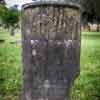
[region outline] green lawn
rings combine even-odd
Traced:
[[[0,33],[0,39],[4,39],[6,40],[5,43],[0,43],[0,100],[20,100],[19,97],[20,97],[21,85],[22,81],[21,76],[21,70],[22,66],[21,61],[21,46],[17,44],[13,44],[9,42],[14,42],[15,40],[20,39],[20,34],[18,34],[14,37],[12,37],[7,33],[2,33],[4,32]]]
[[[73,89],[72,100],[100,100],[100,33],[94,32],[83,32],[82,35],[81,50],[81,71],[80,76],[75,83],[75,85]]]
[[[75,82],[75,84],[72,90],[72,100],[100,100],[100,59],[100,33],[94,32],[83,32],[82,35],[81,55],[81,71],[80,76]],[[21,60],[21,46],[17,44],[13,44],[9,43],[12,42],[16,40],[20,39],[20,34],[18,34],[14,37],[12,37],[7,33],[2,32],[1,34],[0,32],[0,39],[5,39],[6,41],[5,43],[1,43],[0,46],[0,100],[20,100],[20,94],[22,81],[21,76],[22,67]]]

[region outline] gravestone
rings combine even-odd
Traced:
[[[67,4],[63,2],[64,3],[50,2],[37,2],[33,3],[30,3],[23,6],[22,14],[22,33],[23,53],[23,78],[24,82],[23,87],[23,96],[22,100],[69,100],[69,95],[70,89],[76,77],[79,75],[80,68],[80,9],[78,5],[70,3]]]

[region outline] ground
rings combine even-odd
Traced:
[[[81,50],[81,63],[80,61],[81,69],[80,75],[78,78],[75,82],[73,89],[72,87],[72,92],[71,96],[72,100],[100,100],[100,63],[100,33],[96,32],[82,32]],[[20,34],[18,34],[14,37],[12,37],[6,32],[0,32],[0,37],[1,41],[3,38],[5,41],[4,43],[0,43],[0,100],[20,100],[22,83],[22,76],[21,78],[22,72],[21,54],[21,47],[20,43],[17,43],[14,41],[18,40],[19,42],[20,38]]]

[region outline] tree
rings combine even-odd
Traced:
[[[81,0],[81,2],[83,9],[84,10],[90,13],[92,13],[93,9],[94,11],[96,14],[96,15],[100,16],[100,10],[99,12],[100,8],[100,0]]]
[[[19,27],[19,23],[20,15],[19,11],[16,9],[11,8],[13,7],[9,8],[6,7],[2,5],[0,7],[0,16],[2,24],[4,27],[5,28],[6,28],[10,29],[11,33],[11,35],[14,35],[14,30]]]
[[[96,16],[98,20],[98,16],[100,19],[100,0],[81,0],[82,10],[83,13],[86,12],[91,16],[89,17],[94,16],[92,17]]]
[[[5,16],[7,11],[7,9],[4,5],[0,4],[0,23],[2,26],[3,22],[3,18],[2,20],[3,16]]]
[[[15,29],[19,27],[19,15],[20,15],[18,11],[19,10],[12,9],[8,9],[8,12],[6,13],[8,13],[6,17],[5,15],[3,19],[4,19],[5,26],[11,29],[11,35],[12,35],[16,34],[14,32]]]
[[[97,31],[99,31],[100,17],[100,0],[81,0],[82,10],[82,18],[86,20],[87,20],[87,22],[97,23]],[[85,15],[85,19],[84,17]]]

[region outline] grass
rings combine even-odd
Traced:
[[[8,33],[0,33],[0,37],[6,40],[5,43],[2,44],[1,42],[0,47],[0,100],[21,100],[17,97],[20,95],[21,87],[22,80],[21,77],[21,66],[22,68],[21,61],[21,47],[20,45],[12,44],[10,42],[15,40],[14,38],[18,37],[17,36],[13,37],[11,37]],[[4,34],[4,36],[2,35]]]
[[[81,71],[80,76],[75,83],[75,87],[74,85],[72,95],[72,100],[100,100],[100,33],[94,32],[83,32],[82,34],[82,38],[81,53]]]
[[[1,39],[6,40],[7,44],[9,42],[14,42],[19,39],[20,39],[21,35],[22,34],[18,33],[14,36],[11,36],[10,33],[4,32],[0,32],[0,39],[3,40]]]
[[[96,32],[83,32],[82,35],[81,56],[81,72],[79,77],[75,82],[75,84],[73,88],[72,89],[71,99],[74,100],[100,100],[100,33]],[[6,41],[5,43],[1,44],[0,45],[0,100],[20,100],[20,93],[22,84],[21,73],[22,69],[21,58],[21,46],[16,44],[10,44],[10,42],[20,39],[20,34],[18,34],[14,37],[12,37],[7,33],[2,32],[1,34],[0,32],[0,39],[5,39]]]

